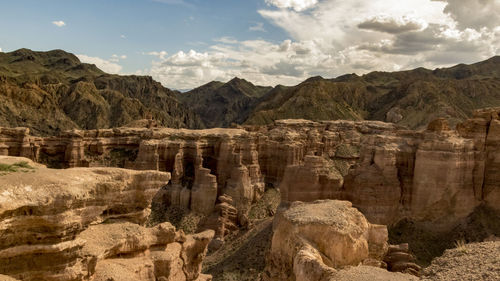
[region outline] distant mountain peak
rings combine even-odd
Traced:
[[[234,77],[234,78],[227,82],[227,84],[235,85],[239,85],[244,84],[253,86],[255,85],[250,82],[244,79],[238,77]]]
[[[245,81],[247,80],[234,76],[236,77],[234,77],[229,81],[228,82],[228,83],[231,82]]]
[[[61,69],[73,68],[81,65],[81,61],[75,55],[59,49],[48,51],[47,52],[35,51],[26,48],[22,48],[6,54],[8,56],[12,58],[11,63],[19,63],[31,61],[42,66],[49,67],[53,67]]]
[[[303,83],[313,82],[325,80],[323,77],[318,75],[319,76],[314,76],[309,78],[302,82]]]

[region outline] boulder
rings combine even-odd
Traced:
[[[327,200],[319,200],[310,203],[294,202],[286,209],[278,213],[275,218],[271,249],[268,261],[267,280],[327,280],[335,275],[336,270],[349,266],[355,266],[368,259],[381,259],[387,251],[387,230],[385,226],[371,225],[359,211],[352,207],[351,203],[347,201]]]

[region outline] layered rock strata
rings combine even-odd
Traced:
[[[106,130],[79,131],[75,130],[66,132],[57,137],[39,138],[30,136],[26,128],[2,129],[0,131],[0,155],[22,155],[56,168],[108,166],[124,167],[139,170],[154,170],[167,171],[172,174],[172,179],[161,197],[165,204],[182,207],[207,216],[214,213],[216,205],[220,203],[217,199],[222,195],[230,196],[237,211],[237,225],[245,224],[246,216],[251,204],[260,198],[264,191],[264,183],[260,168],[257,147],[257,137],[243,130],[221,129],[201,130],[197,131],[189,130],[133,128],[121,128]]]
[[[138,171],[113,168],[76,168],[61,170],[48,169],[25,158],[0,156],[0,163],[7,166],[21,163],[27,170],[6,172],[0,176],[0,248],[0,273],[21,280],[175,280],[208,280],[212,278],[200,274],[201,265],[207,246],[214,234],[210,231],[188,236],[176,231],[170,223],[164,223],[151,228],[142,227],[149,214],[152,199],[162,186],[166,185],[171,177],[169,173],[154,171]]]
[[[445,226],[464,218],[482,203],[498,210],[500,183],[496,158],[500,155],[499,142],[496,138],[495,126],[499,121],[498,115],[500,109],[490,109],[476,112],[473,118],[457,126],[457,130],[450,130],[445,120],[438,120],[429,126],[428,130],[415,132],[396,127],[391,124],[376,122],[349,122],[345,121],[325,122],[322,128],[297,135],[300,127],[312,127],[303,121],[288,122],[285,130],[281,130],[283,136],[293,136],[298,147],[292,149],[304,155],[301,161],[295,161],[286,167],[279,183],[283,201],[311,201],[317,199],[339,199],[348,200],[365,214],[370,222],[385,224],[392,224],[403,218],[408,218],[418,221],[430,221]],[[297,140],[316,135],[320,131],[320,141],[309,140],[303,144]]]
[[[280,187],[283,201],[313,201],[319,199],[339,199],[351,201],[372,223],[393,224],[404,218],[419,221],[431,221],[446,227],[467,216],[481,203],[499,211],[500,193],[500,156],[500,107],[476,111],[472,118],[458,125],[456,130],[451,130],[444,119],[435,120],[424,131],[411,131],[393,124],[374,121],[333,121],[315,122],[304,120],[280,120],[269,126],[250,126],[238,129],[182,130],[159,128],[118,128],[114,129],[66,132],[57,137],[39,138],[30,136],[27,128],[0,129],[0,154],[29,157],[34,160],[56,167],[95,166],[114,166],[145,170],[171,171],[172,179],[162,196],[166,204],[184,207],[208,216],[219,211],[214,207],[223,202],[217,199],[222,195],[231,197],[238,214],[238,220],[244,220],[250,204],[258,200],[266,186]]]
[[[414,255],[410,252],[408,243],[397,245],[389,245],[388,251],[385,257],[384,256],[384,261],[387,265],[390,271],[399,272],[403,272],[418,276],[420,275],[421,267],[415,263],[416,259]]]

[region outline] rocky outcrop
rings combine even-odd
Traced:
[[[17,164],[27,169],[20,171],[10,170],[0,175],[0,273],[22,280],[203,280],[210,280],[209,276],[200,275],[201,265],[207,246],[214,234],[213,230],[187,236],[178,231],[169,223],[164,223],[151,228],[142,227],[150,212],[151,201],[161,187],[167,184],[170,178],[170,173],[154,171],[138,171],[113,168],[76,168],[61,170],[48,169],[25,158],[0,156],[0,163],[6,166]]]
[[[397,245],[389,245],[388,252],[384,258],[384,262],[388,265],[388,270],[395,272],[402,272],[411,274],[416,276],[420,276],[421,267],[415,263],[416,259],[414,255],[410,252],[408,243]]]
[[[290,165],[285,171],[282,182],[280,186],[282,197],[291,202],[296,201],[311,201],[323,198],[341,198],[342,187],[344,179],[340,173],[334,167],[333,169],[325,158],[313,155],[305,155],[303,164],[299,165]]]
[[[234,207],[232,198],[226,195],[221,195],[217,201],[219,202],[215,207],[215,212],[208,216],[202,224],[201,227],[202,228],[215,230],[215,237],[210,245],[210,249],[214,250],[218,249],[223,245],[225,236],[235,231],[242,225],[238,216],[238,210]]]
[[[393,124],[374,121],[331,121],[315,122],[304,120],[280,120],[269,126],[250,126],[238,129],[184,130],[161,128],[119,128],[103,130],[69,131],[57,137],[42,138],[30,136],[26,129],[0,129],[0,153],[4,155],[25,156],[53,167],[100,166],[113,166],[144,170],[170,171],[172,178],[162,197],[166,205],[175,205],[208,216],[218,211],[214,207],[221,202],[217,199],[222,195],[230,196],[238,213],[238,220],[244,220],[250,205],[259,199],[266,186],[280,187],[283,201],[313,201],[319,199],[338,199],[351,201],[371,222],[391,225],[405,218],[417,221],[431,221],[445,228],[465,217],[482,204],[498,210],[500,196],[499,179],[500,128],[499,107],[476,111],[474,117],[458,125],[456,130],[451,130],[445,119],[433,121],[424,131],[411,131]]]
[[[308,203],[294,202],[287,208],[278,213],[274,220],[274,230],[271,248],[268,258],[264,280],[292,280],[301,281],[339,280],[338,277],[346,273],[340,270],[350,266],[357,266],[363,263],[381,267],[385,266],[382,260],[388,249],[388,235],[386,226],[370,224],[362,214],[352,206],[350,202],[344,201],[320,200]]]

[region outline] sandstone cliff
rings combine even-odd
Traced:
[[[249,206],[259,199],[266,185],[280,188],[283,201],[313,201],[319,199],[338,199],[349,200],[373,223],[392,225],[404,218],[416,221],[428,221],[446,228],[469,215],[479,204],[498,211],[499,193],[499,116],[500,108],[475,111],[474,117],[458,125],[456,130],[450,129],[445,119],[438,119],[430,124],[426,130],[412,131],[393,124],[374,121],[333,121],[315,122],[303,120],[277,120],[273,125],[260,127],[249,126],[241,129],[180,130],[161,128],[123,128],[83,131],[74,130],[66,132],[57,137],[32,137],[27,129],[0,129],[0,154],[22,156],[56,167],[99,166],[114,166],[145,170],[156,170],[172,172],[172,181],[162,192],[162,200],[168,205],[180,206],[208,216],[221,210],[214,207],[221,202],[236,209],[237,217],[232,223],[244,225]],[[221,194],[230,200],[219,200]]]
[[[259,200],[266,187],[280,188],[283,206],[298,201],[313,202],[319,199],[337,199],[350,201],[364,216],[358,220],[366,231],[373,224],[385,224],[390,228],[402,221],[409,221],[430,231],[453,231],[479,208],[488,208],[498,219],[500,194],[499,168],[500,108],[477,110],[473,117],[451,129],[446,119],[435,119],[425,130],[413,131],[393,124],[374,121],[335,121],[279,120],[268,126],[248,126],[237,129],[219,129],[197,130],[158,128],[121,128],[94,130],[70,130],[53,137],[34,137],[27,128],[0,128],[0,155],[26,157],[56,168],[72,168],[63,170],[45,169],[30,161],[27,166],[5,158],[7,172],[0,175],[3,242],[0,254],[5,266],[0,273],[19,278],[66,278],[70,276],[100,276],[111,278],[126,268],[135,271],[136,279],[157,275],[155,262],[179,267],[179,262],[157,249],[173,248],[169,252],[182,254],[184,244],[191,240],[177,232],[174,240],[161,240],[166,229],[174,229],[167,223],[148,229],[125,223],[144,223],[153,199],[163,204],[159,210],[173,206],[199,214],[202,219],[196,222],[195,229],[214,229],[194,237],[196,253],[203,253],[212,236],[216,237],[215,247],[220,246],[229,233],[249,224],[249,209]],[[320,246],[322,242],[306,237],[315,243],[279,256],[298,256],[300,264],[284,263],[308,271],[309,267],[324,268],[314,262],[320,255],[324,261],[337,260],[332,249],[327,259],[323,257],[329,250]],[[119,233],[132,232],[126,246],[119,246],[115,240],[107,242],[114,250],[91,250],[89,255],[82,237],[89,241],[99,233]],[[27,268],[19,261],[35,253],[52,253],[54,270],[47,273],[48,263],[41,262]],[[308,226],[302,228],[299,217],[287,226],[296,232],[281,232],[294,245],[314,227]],[[193,266],[187,266],[185,257],[180,266],[186,280],[195,280],[200,260],[193,254]],[[101,228],[101,222],[121,223],[109,228]],[[341,270],[334,274],[349,276],[354,273]],[[124,167],[139,171],[108,168],[102,166]],[[364,267],[355,269],[358,274],[368,273]],[[136,268],[139,263],[149,266]],[[404,252],[394,256],[406,256]],[[364,253],[359,261],[366,259]]]
[[[201,265],[207,246],[214,234],[210,231],[188,236],[176,231],[170,223],[164,223],[148,229],[139,224],[144,224],[149,214],[152,198],[170,179],[169,173],[154,171],[137,171],[112,168],[77,168],[62,170],[48,169],[25,158],[0,156],[0,163],[5,167],[23,163],[24,170],[9,170],[0,176],[0,273],[22,280],[205,280],[211,280],[210,276],[200,275]]]

